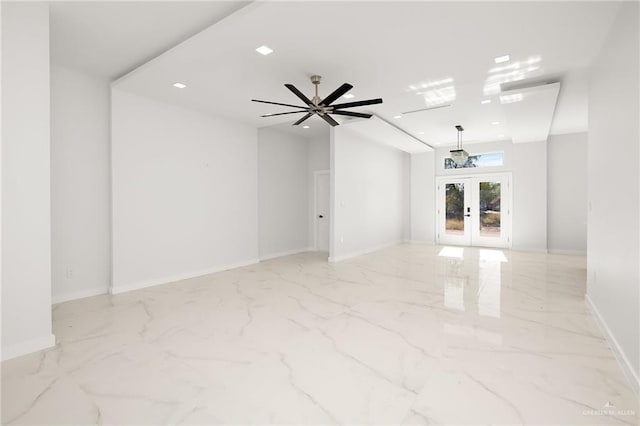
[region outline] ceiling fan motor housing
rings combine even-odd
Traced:
[[[295,108],[298,110],[279,113],[275,113],[263,115],[262,117],[268,117],[289,114],[296,114],[303,113],[307,114],[293,124],[295,127],[314,115],[318,116],[332,126],[336,126],[340,124],[330,116],[334,114],[342,116],[363,118],[367,119],[372,117],[373,114],[348,111],[343,109],[354,107],[369,105],[378,104],[383,102],[381,98],[352,102],[332,104],[354,87],[346,82],[323,99],[318,96],[318,87],[321,81],[321,76],[315,74],[309,77],[315,88],[315,95],[310,99],[304,95],[301,91],[291,84],[285,84],[285,87],[304,102],[304,106],[293,105],[284,103],[252,99],[253,102],[257,102],[285,106]]]

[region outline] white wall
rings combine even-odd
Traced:
[[[49,116],[50,110],[49,49],[49,26],[48,5],[41,3],[4,3],[2,5],[2,233],[2,358],[6,359],[52,346],[55,342],[51,326],[51,293],[50,152]]]
[[[412,226],[411,219],[412,208],[411,193],[411,182],[412,178],[411,173],[411,162],[412,164],[411,154],[403,155],[403,205],[402,209],[403,213],[403,234],[402,238],[403,242],[411,242],[411,230]]]
[[[113,291],[118,292],[202,274],[230,267],[256,262],[258,257],[257,129],[148,99],[113,88],[112,93],[112,174]]]
[[[547,141],[513,144],[512,181],[512,246],[514,250],[547,252]]]
[[[309,245],[308,233],[309,223],[308,200],[308,154],[309,148],[307,139],[267,127],[258,130],[258,156],[259,258],[265,259],[289,254],[306,250]]]
[[[638,120],[640,109],[638,105],[639,81],[638,2],[622,3],[619,14],[603,47],[593,64],[590,77],[589,102],[588,169],[588,298],[636,390],[640,390],[639,268],[640,260],[639,237],[640,232],[639,195],[639,144],[640,134]]]
[[[403,240],[405,226],[404,222],[405,190],[405,170],[407,153],[368,141],[350,129],[347,124],[335,128],[331,142],[333,199],[332,200],[332,222],[331,260],[336,261],[375,250],[385,246],[395,244]]]
[[[548,218],[547,231],[547,240],[549,251],[554,253],[575,254],[586,254],[587,238],[587,132],[558,135],[551,135],[548,140],[547,151],[548,180],[547,185],[547,214]]]
[[[308,144],[309,148],[308,153],[308,232],[308,246],[313,248],[315,235],[315,216],[314,208],[315,202],[314,171],[326,171],[330,170],[330,126],[324,126],[325,131],[321,134],[309,139]],[[327,213],[329,221],[331,221],[330,213]]]
[[[417,243],[434,244],[435,240],[435,173],[434,166],[435,152],[426,152],[428,153],[411,154],[410,162],[410,172],[411,176],[410,191],[411,195],[410,236],[411,241]]]
[[[52,294],[54,303],[108,292],[110,280],[110,148],[110,88],[108,79],[95,77],[59,65],[51,64],[51,174]]]
[[[435,157],[434,172],[436,176],[450,176],[479,174],[501,172],[512,172],[512,248],[516,250],[547,252],[547,142],[539,142],[514,144],[510,141],[497,141],[492,142],[463,145],[470,155],[494,152],[503,152],[503,166],[469,169],[444,169],[444,158],[448,157],[451,147],[436,148]],[[415,231],[411,239],[420,239],[422,235],[433,238],[436,220],[420,220],[426,213],[422,213],[419,217],[412,216],[412,223]],[[425,203],[413,203],[414,209],[419,208],[424,212],[429,208],[434,210],[435,197],[431,203],[428,208]],[[412,174],[415,175],[421,172],[415,169],[412,163]],[[417,179],[424,180],[425,176]],[[426,166],[422,165],[421,170]]]

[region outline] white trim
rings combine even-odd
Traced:
[[[410,244],[427,245],[435,245],[435,241],[433,240],[409,240],[406,242]]]
[[[604,319],[588,294],[584,296],[587,305],[609,344],[615,357],[623,372],[629,381],[632,388],[637,395],[640,395],[640,377],[633,367],[633,366],[620,346],[617,340],[607,325]]]
[[[524,252],[541,253],[547,254],[549,250],[545,249],[537,248],[517,247],[513,246],[515,247],[510,248],[514,251],[520,252]]]
[[[397,245],[402,244],[402,240],[399,240],[379,245],[360,250],[346,254],[345,255],[329,257],[328,261],[333,263],[338,262],[355,257],[367,254],[384,249],[385,248]]]
[[[103,287],[99,288],[94,288],[76,292],[57,295],[52,297],[52,304],[54,305],[60,303],[94,296],[108,294],[109,292],[108,287]]]
[[[261,256],[259,260],[260,262],[272,259],[288,256],[297,254],[302,253],[315,251],[316,250],[312,247],[305,247],[307,248],[303,248],[297,249],[281,252]]]
[[[435,186],[434,190],[435,200],[434,204],[435,216],[435,244],[499,248],[511,249],[513,245],[513,220],[512,216],[513,206],[513,192],[512,187],[513,175],[511,171],[491,171],[469,174],[459,174],[435,176]],[[503,200],[502,235],[498,242],[480,236],[473,227],[469,227],[469,236],[466,232],[462,239],[444,235],[445,224],[443,220],[445,207],[444,202],[444,190],[443,186],[447,183],[464,181],[477,182],[485,179],[493,179],[500,180],[506,187],[501,192],[506,196]],[[465,191],[465,205],[467,205],[467,197],[472,210],[470,220],[477,217],[477,208],[474,193]],[[449,169],[453,170],[468,170],[466,169]],[[462,241],[463,238],[470,242]]]
[[[49,335],[25,341],[6,347],[2,347],[2,359],[3,361],[45,349],[56,345],[54,334],[49,334]]]
[[[313,218],[313,250],[318,251],[318,243],[317,245],[318,237],[317,238],[318,231],[317,203],[317,186],[318,176],[326,174],[329,178],[329,186],[330,184],[330,170],[318,170],[313,172],[313,208],[312,212]],[[331,216],[330,213],[328,218],[331,222]],[[330,211],[330,202],[329,201],[328,206]],[[328,198],[331,198],[330,193]],[[330,225],[329,228],[330,231]]]
[[[554,249],[550,249],[552,248],[548,249],[548,253],[553,254],[569,255],[580,256],[586,256],[587,252],[584,250],[574,250]]]
[[[189,272],[166,277],[147,280],[132,283],[113,286],[109,289],[110,294],[116,294],[155,286],[207,275],[214,273],[256,264],[259,262],[259,259],[251,259],[253,260],[243,261],[225,265],[221,265],[207,269]]]

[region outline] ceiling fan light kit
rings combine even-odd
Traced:
[[[253,102],[265,103],[289,107],[299,109],[294,111],[262,115],[261,117],[268,117],[291,114],[307,113],[303,117],[292,124],[296,126],[299,125],[312,116],[317,115],[332,126],[336,126],[340,124],[330,115],[338,115],[368,119],[372,117],[372,114],[344,111],[345,108],[349,108],[368,105],[378,104],[383,102],[381,98],[332,105],[332,103],[348,92],[354,87],[346,82],[325,98],[321,99],[318,94],[318,87],[322,77],[318,75],[312,75],[310,78],[315,87],[315,95],[310,99],[306,96],[292,84],[286,84],[284,86],[304,102],[305,106],[296,105],[252,99]]]
[[[462,133],[465,129],[460,125],[456,125],[457,132],[457,149],[453,150],[450,150],[451,159],[459,166],[463,166],[467,161],[469,156],[467,152],[462,148]]]

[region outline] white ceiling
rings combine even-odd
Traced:
[[[513,143],[521,143],[542,141],[547,140],[560,88],[560,83],[551,83],[508,91],[501,91],[501,98],[507,101],[502,105]]]
[[[368,140],[378,143],[390,146],[409,153],[419,153],[433,151],[432,147],[419,141],[414,137],[401,130],[394,125],[374,115],[371,119],[354,119],[343,123],[343,126],[364,137]]]
[[[53,62],[61,64],[113,79],[123,75],[220,20],[249,3],[235,1],[55,1],[50,3],[51,58]]]
[[[619,4],[610,2],[258,2],[243,8],[119,80],[117,87],[147,96],[246,122],[258,126],[292,122],[292,115],[260,119],[259,114],[289,110],[250,102],[254,98],[296,104],[300,102],[282,84],[291,82],[308,95],[313,91],[309,76],[316,73],[323,76],[320,95],[326,95],[344,82],[354,84],[353,101],[377,97],[384,98],[384,104],[358,109],[373,112],[426,142],[435,145],[456,143],[455,123],[465,126],[465,142],[510,139],[512,133],[499,100],[500,82],[510,78],[537,78],[551,76],[562,83],[550,133],[563,133],[587,130],[586,69],[599,49],[612,23]],[[439,98],[452,103],[451,107],[405,115],[399,119],[392,118],[402,112],[426,107]],[[275,49],[271,55],[263,56],[254,51],[261,44]],[[494,57],[510,54],[510,62],[495,64]],[[312,126],[326,126],[317,116],[307,122]],[[177,89],[171,86],[176,81],[187,83],[187,89]],[[491,99],[491,104],[481,105],[482,99]]]

